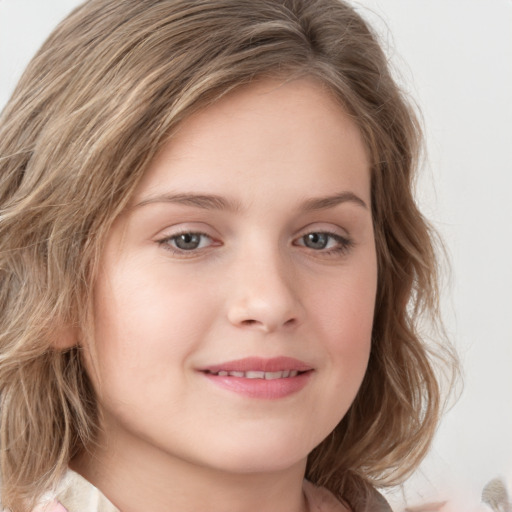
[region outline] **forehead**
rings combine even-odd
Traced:
[[[365,146],[356,123],[325,86],[315,80],[303,78],[291,81],[262,80],[247,86],[243,86],[183,121],[151,163],[138,188],[135,200],[162,188],[176,186],[182,189],[195,189],[200,183],[205,190],[223,193],[222,187],[227,185],[256,185],[261,182],[288,188],[296,186],[303,189],[306,182],[318,189],[318,195],[326,195],[339,186],[340,176],[348,188],[356,188],[369,204],[369,164]]]

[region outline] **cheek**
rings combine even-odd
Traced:
[[[345,273],[341,273],[337,279],[333,278],[325,282],[323,291],[312,294],[312,302],[315,313],[317,331],[329,356],[333,378],[355,395],[365,373],[370,353],[377,283],[377,275],[375,259],[370,253],[367,263],[354,267]]]
[[[188,282],[183,282],[176,276],[168,276],[159,265],[152,266],[150,271],[140,272],[141,265],[119,265],[106,277],[101,275],[95,285],[95,340],[98,370],[103,380],[114,386],[116,381],[139,382],[148,380],[155,381],[155,376],[168,380],[177,373],[169,372],[170,365],[183,366],[201,341],[201,333],[208,330],[208,317],[197,312],[211,311],[213,307],[211,296],[207,293],[202,293]]]
[[[371,338],[376,297],[377,279],[376,265],[367,264],[358,269],[350,270],[336,278],[326,280],[322,288],[311,294],[315,315],[336,347],[343,347],[348,348],[353,344],[357,345],[356,340],[369,342]]]
[[[312,413],[317,419],[317,437],[312,440],[312,445],[321,442],[339,423],[348,411],[356,396],[365,375],[370,354],[375,296],[376,280],[375,275],[370,272],[365,275],[348,274],[337,279],[330,279],[331,286],[326,286],[323,293],[313,293],[316,339],[327,355],[319,372],[319,387],[322,391],[315,400]]]

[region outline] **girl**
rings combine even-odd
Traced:
[[[374,488],[395,485],[413,471],[426,453],[438,420],[440,395],[429,348],[417,329],[421,314],[436,317],[436,269],[431,231],[416,206],[411,193],[421,133],[414,115],[393,80],[374,34],[351,6],[336,0],[89,0],[62,22],[33,59],[2,115],[0,130],[1,199],[0,252],[2,321],[0,351],[2,506],[13,511],[240,511],[370,511],[390,509]]]

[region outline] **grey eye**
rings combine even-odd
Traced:
[[[303,242],[305,246],[309,248],[318,250],[325,249],[329,242],[330,235],[326,233],[309,233],[303,237]]]
[[[187,251],[192,250],[199,248],[201,244],[201,240],[204,235],[197,233],[184,233],[179,235],[172,237],[174,244],[178,249]]]
[[[201,254],[201,251],[210,247],[211,246],[222,245],[215,241],[209,235],[200,232],[184,231],[170,236],[169,236],[157,241],[158,244],[175,255],[184,257],[187,256],[193,256],[197,254]]]

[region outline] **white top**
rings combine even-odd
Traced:
[[[120,512],[97,488],[80,475],[69,468],[56,489],[52,492],[46,493],[41,499],[38,505],[32,512]],[[304,480],[303,490],[308,504],[309,512],[349,512],[349,510],[326,489],[318,487],[306,480]]]

